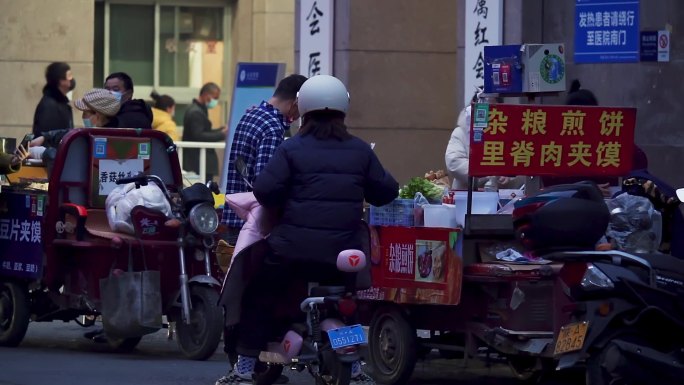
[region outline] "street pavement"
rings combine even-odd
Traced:
[[[72,385],[82,383],[97,385],[212,385],[227,369],[226,357],[220,348],[209,361],[200,362],[184,359],[177,348],[176,341],[169,341],[165,330],[144,337],[137,350],[129,354],[114,354],[106,344],[96,344],[84,338],[83,333],[89,330],[72,323],[32,323],[25,339],[18,348],[0,348],[0,385]],[[419,385],[491,385],[514,385],[523,383],[513,379],[507,367],[498,365],[490,368],[471,360],[467,369],[462,368],[462,361],[435,360],[419,363],[412,384]],[[292,385],[313,385],[313,379],[305,373],[286,372]],[[556,385],[562,382],[544,382],[545,385]]]

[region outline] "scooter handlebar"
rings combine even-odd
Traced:
[[[145,175],[141,173],[136,176],[121,178],[117,179],[115,183],[118,185],[122,185],[132,183],[136,183],[136,184],[144,186],[148,184],[148,176]]]
[[[155,175],[146,175],[140,172],[137,176],[121,178],[116,181],[116,185],[121,185],[131,183],[135,183],[137,188],[148,185],[149,182],[152,182],[158,186],[162,191],[169,203],[173,206],[173,201],[167,188],[163,181],[159,177]]]

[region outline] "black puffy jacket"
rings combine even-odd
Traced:
[[[55,130],[70,129],[74,127],[73,121],[72,110],[69,104],[68,98],[57,89],[57,88],[46,86],[43,90],[43,96],[36,108],[34,115],[34,121],[32,131],[35,136],[41,136],[45,132]]]
[[[320,140],[310,135],[298,135],[282,143],[254,183],[254,193],[259,202],[266,207],[282,209],[282,217],[267,239],[274,252],[287,261],[315,261],[325,263],[334,263],[339,252],[346,249],[358,249],[362,247],[358,231],[362,218],[363,200],[377,206],[386,205],[398,196],[398,183],[383,167],[368,144],[355,137],[342,141],[334,139]]]
[[[130,128],[151,129],[153,117],[151,109],[142,99],[133,99],[127,101],[122,104],[120,109],[116,116],[110,119],[109,123],[103,127],[116,128]]]
[[[195,99],[192,104],[185,112],[182,139],[183,141],[200,142],[219,142],[225,140],[225,133],[223,133],[221,128],[217,129],[212,129],[212,124],[208,116],[208,110],[206,106]],[[183,169],[187,171],[193,171],[199,174],[199,163],[200,149],[184,149]],[[206,174],[213,176],[218,175],[219,170],[218,157],[215,149],[208,149],[206,152]]]

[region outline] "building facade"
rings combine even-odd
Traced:
[[[212,81],[224,86],[220,108],[211,111],[211,118],[217,128],[225,123],[237,61],[286,62],[288,73],[295,72],[298,52],[297,31],[300,0],[0,0],[0,77],[5,91],[0,98],[0,136],[20,137],[31,128],[34,109],[42,94],[44,68],[52,61],[69,61],[78,83],[73,97],[77,97],[94,85],[99,86],[108,73],[125,70],[134,77],[137,98],[149,99],[152,89],[174,96],[178,104],[176,119],[181,124],[183,112],[204,82]],[[465,16],[474,10],[465,9],[465,0],[334,0],[334,74],[346,82],[353,97],[347,123],[354,133],[376,145],[376,152],[401,182],[427,171],[444,168],[444,150],[464,101],[464,74]],[[680,74],[684,69],[684,3],[680,0],[658,0],[640,1],[640,28],[644,30],[671,29],[671,54],[669,63],[579,64],[572,63],[575,0],[504,0],[503,43],[566,43],[568,80],[576,78],[595,92],[602,105],[626,106],[638,108],[637,143],[648,153],[651,171],[675,185],[684,185],[684,176],[677,172],[677,165],[684,162],[684,136],[680,127],[684,117],[680,94],[683,85]],[[562,103],[563,96],[543,99],[542,103]]]
[[[368,141],[376,143],[376,151],[383,162],[401,182],[429,171],[444,168],[444,152],[458,115],[464,104],[465,35],[465,17],[478,9],[466,9],[465,0],[375,0],[371,1],[335,0],[334,29],[334,75],[343,79],[350,89],[352,101],[347,122],[353,132]],[[647,152],[651,171],[675,186],[684,186],[684,175],[678,172],[678,165],[684,163],[684,135],[681,128],[684,117],[681,94],[684,84],[679,74],[684,71],[684,2],[677,0],[644,0],[640,2],[640,30],[671,29],[671,53],[669,63],[573,64],[575,9],[575,0],[505,0],[503,12],[503,44],[540,43],[565,43],[568,87],[572,79],[579,79],[584,87],[593,90],[602,105],[636,107],[638,111],[636,142]],[[541,98],[541,104],[563,104],[565,93],[557,97]],[[300,25],[299,12],[295,12],[297,19],[296,25]],[[477,1],[478,6],[492,2]],[[518,100],[506,99],[509,104]]]
[[[78,83],[73,97],[78,97],[93,86],[102,86],[107,74],[122,71],[131,75],[135,84],[135,98],[148,99],[152,90],[173,96],[177,103],[175,119],[181,126],[184,112],[203,84],[210,81],[221,85],[224,90],[219,107],[211,110],[210,117],[215,127],[224,126],[230,101],[235,66],[238,61],[265,61],[286,63],[288,72],[294,71],[294,0],[21,0],[0,0],[0,79],[8,90],[0,99],[0,136],[20,138],[31,130],[34,111],[42,93],[45,66],[54,61],[68,62]],[[80,114],[75,113],[76,126],[81,122]]]

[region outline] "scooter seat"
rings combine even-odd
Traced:
[[[310,295],[313,297],[323,297],[341,295],[347,291],[345,286],[317,286],[310,289]]]
[[[654,269],[661,271],[665,271],[673,273],[680,275],[684,275],[684,260],[669,255],[663,254],[635,254],[649,262]]]

